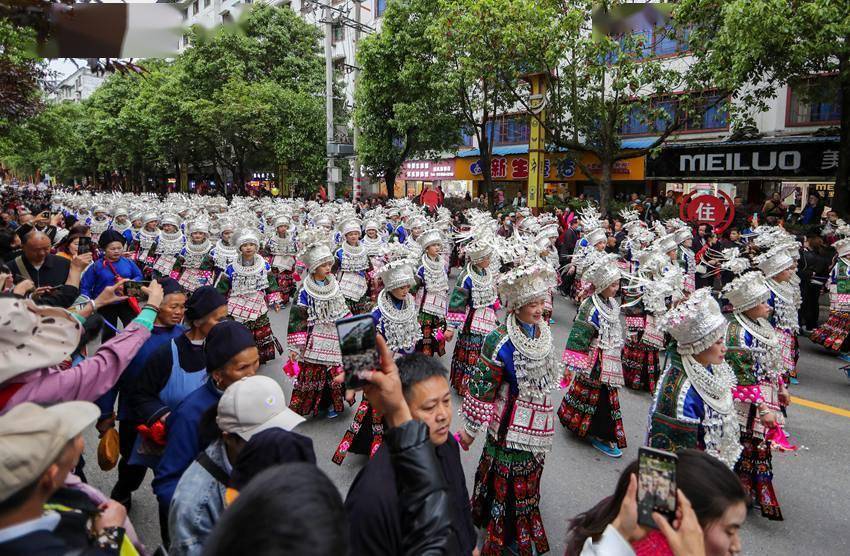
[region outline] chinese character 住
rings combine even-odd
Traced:
[[[701,222],[715,222],[715,208],[713,205],[706,203],[699,203],[698,207],[696,212],[697,220]]]

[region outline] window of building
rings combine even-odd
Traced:
[[[332,26],[332,39],[334,43],[340,42],[344,41],[345,37],[345,27],[340,23],[334,23]]]
[[[195,0],[192,5],[192,11],[193,15],[197,15],[199,11],[199,0]]]
[[[475,137],[474,134],[468,133],[466,129],[461,130],[462,145],[470,147],[474,146]]]
[[[621,135],[649,135],[663,132],[669,124],[684,120],[683,124],[676,133],[722,130],[729,129],[729,118],[727,102],[719,99],[717,95],[708,94],[694,103],[694,107],[687,112],[676,97],[661,97],[652,100],[652,107],[666,112],[668,117],[658,116],[653,123],[649,120],[649,116],[644,114],[642,106],[636,105],[631,108],[620,131]]]
[[[184,10],[182,10],[183,21],[187,20],[189,16],[189,10],[188,8]]]
[[[677,55],[688,50],[688,30],[678,31],[671,21],[656,27],[642,19],[635,21],[629,36],[634,39],[634,44],[630,43],[624,34],[615,38],[619,44],[621,50],[633,51],[638,59],[647,59]],[[612,52],[606,58],[607,63],[615,63],[618,52]]]
[[[790,83],[788,87],[788,97],[786,117],[786,124],[790,126],[799,126],[829,124],[839,124],[841,117],[841,99],[838,85],[837,76],[821,76]]]
[[[206,8],[210,6],[210,0],[204,0],[203,7]]]
[[[387,4],[387,0],[375,0],[375,13],[376,17],[381,17],[386,10]]]
[[[494,145],[498,145],[521,144],[528,143],[530,135],[530,125],[529,120],[530,116],[522,114],[499,116],[488,122],[487,133]]]

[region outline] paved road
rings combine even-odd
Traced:
[[[774,455],[775,485],[785,518],[785,522],[771,522],[751,511],[743,533],[745,554],[778,556],[793,555],[806,551],[820,555],[850,555],[850,500],[847,495],[850,452],[850,418],[798,405],[789,408],[788,429],[793,441],[805,447],[799,453]],[[541,510],[553,554],[564,554],[565,521],[611,493],[617,478],[628,462],[634,459],[644,438],[650,396],[621,389],[621,405],[629,445],[620,461],[605,457],[558,426],[553,451],[548,455],[543,475]],[[800,385],[793,387],[792,395],[850,411],[850,385],[838,369],[838,361],[804,338],[800,367]],[[337,419],[309,421],[299,427],[299,432],[312,437],[319,464],[345,495],[366,456],[349,455],[341,467],[329,461],[352,416],[350,408]],[[131,517],[143,541],[150,547],[156,547],[160,541],[155,499],[150,491],[149,478],[135,497]],[[572,302],[557,296],[553,335],[559,350],[563,347],[575,310]],[[108,493],[115,480],[115,471],[104,473],[97,468],[94,453],[96,440],[93,432],[88,434],[87,470],[91,483]],[[482,443],[480,438],[462,458],[470,491]],[[262,373],[281,381],[288,395],[292,388],[280,370],[284,359],[279,358],[260,369]],[[286,312],[272,315],[272,326],[280,338],[285,338]],[[442,361],[449,364],[451,350]],[[460,398],[454,397],[455,406],[460,407]]]

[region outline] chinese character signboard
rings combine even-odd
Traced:
[[[527,181],[532,170],[528,156],[524,155],[492,156],[490,166],[493,180],[516,181]],[[582,181],[587,179],[574,161],[560,154],[547,154],[543,162],[543,177],[546,182]],[[644,164],[645,156],[618,161],[614,166],[611,178],[615,181],[644,180]],[[483,180],[480,159],[470,158],[455,158],[455,179],[464,180]],[[601,167],[598,162],[592,159],[592,154],[583,158],[585,163],[595,175],[601,173]]]
[[[680,144],[665,146],[658,157],[647,159],[647,177],[665,179],[698,178],[716,178],[720,179],[741,178],[821,178],[835,176],[839,159],[838,138],[826,137],[778,141],[774,140],[704,143],[690,145]]]
[[[680,203],[680,219],[696,224],[710,224],[716,233],[721,234],[731,225],[734,217],[734,205],[731,197],[722,190],[718,190],[718,196],[707,194],[699,194],[691,193],[683,197]]]
[[[450,180],[455,178],[455,160],[451,159],[450,160],[424,161],[406,161],[403,165],[402,170],[399,177],[404,180],[415,181],[429,181]]]

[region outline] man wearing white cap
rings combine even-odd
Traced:
[[[66,479],[75,466],[84,448],[81,433],[95,422],[100,413],[96,405],[88,402],[73,401],[55,405],[46,409],[31,403],[19,404],[0,419],[0,553],[9,556],[31,556],[43,554],[118,554],[124,541],[126,512],[123,506],[111,500],[100,507],[100,513],[92,521],[94,535],[85,546],[78,546],[57,532],[62,516],[53,510],[45,512],[44,506],[55,492],[62,487]]]
[[[175,491],[169,511],[169,529],[171,540],[169,554],[181,556],[200,554],[206,539],[225,507],[225,492],[232,467],[244,446],[258,433],[274,428],[290,431],[306,419],[288,408],[286,397],[278,383],[269,377],[257,375],[241,379],[226,389],[218,404],[217,423],[222,436],[206,448],[196,459],[182,476]],[[295,437],[301,437],[296,433],[290,433]]]

